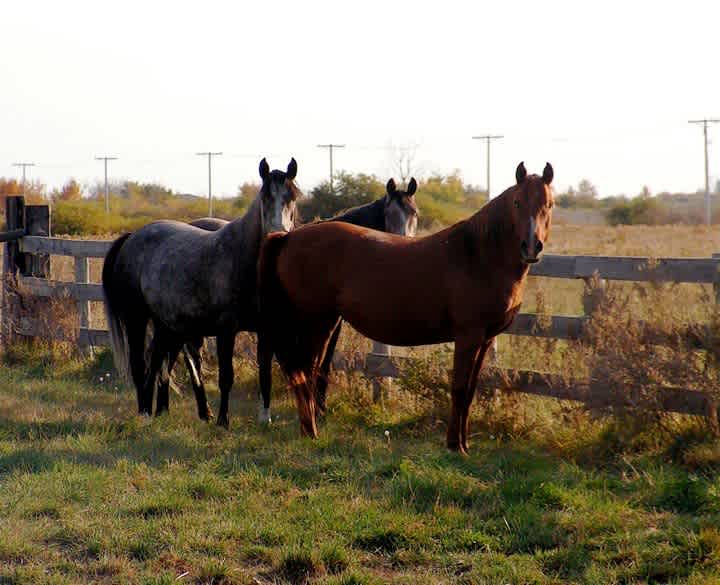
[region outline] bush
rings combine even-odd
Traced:
[[[650,197],[639,196],[629,200],[621,200],[613,205],[606,213],[606,217],[609,224],[614,226],[621,225],[657,225],[668,223],[669,215],[667,208],[656,198]]]
[[[80,200],[60,201],[53,205],[51,224],[53,233],[58,235],[113,234],[136,230],[148,223],[160,219],[175,219],[181,221],[190,221],[208,215],[208,202],[203,199],[188,199],[169,196],[157,202],[137,198],[131,199],[115,197],[111,198],[110,214],[106,214],[104,201],[84,199]],[[214,216],[230,220],[242,216],[250,202],[244,198],[214,200]]]

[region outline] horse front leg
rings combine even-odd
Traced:
[[[272,422],[270,410],[272,383],[272,363],[273,351],[267,335],[259,332],[258,334],[257,355],[259,370],[259,380],[262,403],[259,407],[258,416],[258,422],[261,424],[269,424]]]
[[[228,413],[229,405],[229,397],[234,379],[234,373],[232,360],[235,340],[235,334],[217,336],[217,350],[219,373],[219,386],[221,394],[221,399],[217,422],[218,426],[229,427],[229,417]]]
[[[479,349],[483,343],[473,339],[466,339],[458,338],[455,343],[453,378],[451,392],[451,410],[447,433],[447,445],[448,449],[467,455],[467,449],[463,441],[463,434],[462,430],[466,420],[472,399],[472,394],[468,391]]]
[[[493,345],[494,338],[483,343],[475,359],[467,390],[467,401],[466,408],[461,418],[460,424],[461,442],[462,449],[466,454],[468,451],[469,412],[477,387],[477,382],[480,370],[482,368],[488,352]]]
[[[204,340],[200,338],[186,344],[183,349],[183,353],[187,369],[189,373],[197,405],[198,415],[201,420],[208,421],[212,419],[212,412],[207,402],[206,392],[202,378],[202,365],[201,350]]]

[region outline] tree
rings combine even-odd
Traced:
[[[582,179],[578,184],[577,188],[569,187],[565,193],[561,193],[556,196],[556,201],[559,206],[564,208],[587,207],[596,207],[598,204],[598,189],[587,179]]]
[[[405,183],[414,175],[420,174],[420,170],[417,164],[416,158],[418,147],[418,143],[408,143],[403,145],[396,145],[390,144],[389,149],[389,154],[391,161],[392,172],[400,179],[400,182]]]
[[[82,189],[79,183],[73,178],[71,178],[65,183],[61,189],[54,189],[51,194],[51,199],[54,201],[76,201],[82,199]]]
[[[108,180],[108,192],[111,198],[114,197],[128,198],[127,182],[118,180]],[[104,200],[105,194],[105,186],[104,181],[98,181],[89,188],[89,197],[92,199]]]
[[[174,196],[172,190],[162,185],[154,183],[140,183],[132,181],[127,181],[126,186],[129,199],[139,199],[147,201],[154,204],[161,203]]]
[[[238,191],[238,198],[250,201],[254,199],[261,189],[261,185],[258,183],[245,181],[239,186]]]
[[[581,199],[586,199],[593,200],[598,198],[598,192],[596,187],[587,179],[583,179],[578,183],[577,193],[577,197]]]
[[[346,172],[341,172],[334,178],[334,186],[335,194],[331,193],[329,181],[324,181],[310,192],[310,197],[300,202],[300,210],[302,218],[309,220],[316,218],[327,218],[349,208],[368,203],[385,195],[386,191],[385,186],[375,175],[359,174],[354,175]]]
[[[418,191],[421,192],[424,198],[431,198],[439,202],[449,203],[461,205],[465,203],[466,197],[464,186],[460,174],[459,170],[455,170],[453,174],[445,176],[436,174],[424,181],[421,181]]]
[[[4,212],[4,204],[6,196],[18,195],[22,195],[24,191],[26,203],[41,203],[45,201],[46,186],[38,180],[30,181],[26,181],[24,190],[22,182],[15,179],[0,178],[0,199],[2,203],[2,209]]]

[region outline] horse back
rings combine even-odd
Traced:
[[[338,222],[330,222],[303,227],[288,234],[283,248],[278,255],[276,267],[278,277],[292,302],[309,321],[338,314],[366,336],[397,345],[407,345],[443,341],[450,337],[447,304],[448,299],[445,272],[438,267],[448,265],[441,246],[428,246],[425,242]]]

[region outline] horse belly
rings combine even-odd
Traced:
[[[409,299],[395,303],[378,295],[371,304],[345,297],[340,300],[340,315],[365,337],[391,345],[404,346],[424,345],[452,341],[452,331],[445,312],[441,307],[424,305]]]

